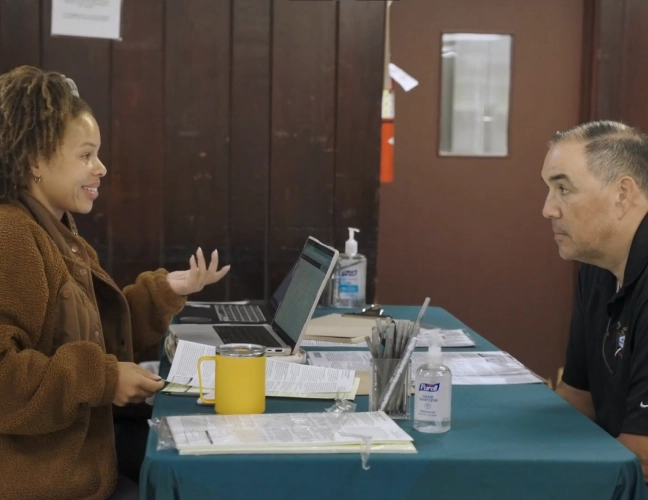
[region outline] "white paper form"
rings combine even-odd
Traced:
[[[170,370],[166,380],[173,383],[197,387],[199,386],[198,371],[197,363],[199,358],[203,356],[215,356],[216,351],[215,347],[197,343],[179,340]],[[203,388],[214,389],[215,370],[213,362],[203,362],[201,365],[201,373],[203,384]]]
[[[309,392],[295,393],[297,392],[266,391],[266,397],[280,397],[306,399],[329,399],[334,400],[336,399],[355,400],[361,382],[360,378],[356,377],[354,383],[353,388],[347,392]],[[199,389],[194,387],[186,386],[181,386],[170,384],[171,388],[167,392],[167,386],[162,390],[166,392],[178,394],[199,395]],[[214,390],[202,396],[207,400],[214,400],[215,396]],[[207,403],[199,398],[195,401],[200,405],[209,405],[213,403]]]
[[[284,362],[268,359],[267,364],[266,391],[269,392],[297,394],[350,392],[354,385],[355,377],[355,371],[334,369]]]
[[[322,393],[351,393],[355,385],[355,372],[351,370],[342,370],[283,362],[269,358],[266,361],[266,395],[273,395],[278,392],[284,395],[292,395]],[[167,380],[172,383],[195,387],[199,386],[197,363],[201,356],[215,356],[216,347],[180,340],[178,344],[172,365]],[[201,373],[204,389],[213,389],[215,378],[213,362],[204,362],[201,366]]]
[[[318,340],[304,340],[300,343],[302,347],[340,347],[344,348],[367,349],[368,347],[366,341],[361,342],[357,343],[348,343],[334,342]]]
[[[359,371],[370,371],[370,365],[371,355],[368,351],[312,351],[308,352],[308,360],[311,365],[331,368],[352,370]]]
[[[500,351],[492,352],[462,353],[456,352],[444,353],[444,362],[452,371],[453,384],[460,385],[490,385],[521,384],[544,383],[539,377],[508,353]],[[425,362],[425,353],[417,353],[418,357],[415,361],[419,361],[418,366]]]
[[[452,385],[492,385],[542,383],[543,381],[517,360],[509,354],[501,351],[475,352],[470,353],[450,352],[443,352],[443,362],[452,372]],[[342,369],[352,369],[358,371],[370,371],[371,354],[367,351],[313,351],[308,353],[309,362],[314,365]],[[412,377],[421,365],[426,362],[426,352],[414,352],[412,356]]]
[[[181,452],[185,450],[199,451],[211,450],[216,453],[228,450],[234,452],[243,450],[252,451],[270,450],[299,453],[302,449],[323,448],[333,445],[359,445],[363,443],[362,437],[372,437],[372,443],[380,444],[399,443],[409,444],[414,440],[382,412],[351,413],[341,415],[322,412],[313,413],[242,415],[202,415],[167,417],[167,422],[174,439],[177,449]]]
[[[475,342],[461,329],[438,329],[440,328],[429,329],[421,328],[417,340],[417,347],[428,347],[432,335],[436,333],[439,334],[440,346],[449,348],[470,347],[475,346]],[[351,344],[350,343],[332,342],[317,340],[303,340],[301,345],[305,347],[333,347],[363,349],[367,349],[367,345],[365,341]]]
[[[122,0],[52,0],[51,35],[60,35],[107,39],[120,39],[121,17]]]
[[[475,346],[475,342],[461,329],[439,329],[441,328],[427,329],[421,328],[417,338],[417,347],[428,347],[433,335],[438,334],[441,347],[451,348],[466,347],[471,347]]]

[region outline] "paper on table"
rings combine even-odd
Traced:
[[[340,370],[293,363],[288,363],[267,359],[266,391],[275,393],[277,392],[297,394],[349,392],[353,387],[356,373],[352,370]]]
[[[314,413],[244,415],[208,415],[165,417],[177,448],[181,454],[200,453],[270,453],[300,453],[306,450],[313,452],[329,453],[334,449],[336,453],[347,446],[355,450],[364,445],[363,437],[370,437],[372,445],[394,444],[393,451],[397,451],[397,444],[405,445],[403,451],[412,451],[411,442],[414,440],[382,412],[350,413],[342,415],[322,412]]]
[[[421,328],[417,340],[417,347],[428,347],[432,335],[439,334],[440,346],[448,348],[467,347],[475,346],[475,342],[461,329],[442,329],[438,328],[428,329]]]
[[[317,340],[342,339],[353,342],[363,342],[365,336],[371,336],[372,327],[376,325],[375,318],[365,318],[344,316],[340,314],[329,314],[309,321],[305,334],[305,339],[311,339],[316,338]]]
[[[368,348],[366,341],[356,343],[340,342],[320,340],[303,340],[301,344],[302,347],[338,347],[355,349]]]
[[[499,351],[473,353],[445,352],[443,356],[444,364],[452,371],[452,385],[489,385],[543,383],[541,379],[508,353]],[[307,354],[312,365],[343,369],[352,369],[358,371],[369,371],[371,355],[368,351],[312,351]],[[412,376],[421,365],[426,362],[426,352],[415,352],[412,357]]]
[[[351,370],[341,370],[284,362],[270,358],[266,361],[266,393],[281,393],[298,394],[351,392],[355,382],[355,372]],[[216,347],[180,340],[173,361],[167,380],[172,383],[197,387],[199,385],[197,365],[199,357],[214,355]],[[201,365],[202,371],[203,389],[213,389],[215,378],[213,362],[206,362]]]
[[[417,347],[427,347],[429,344],[429,340],[433,333],[438,333],[440,336],[440,343],[441,347],[450,347],[454,348],[463,347],[470,347],[475,346],[475,342],[461,329],[453,329],[449,330],[436,328],[432,329],[421,328],[417,340]],[[361,348],[367,348],[366,341],[355,343],[347,343],[318,340],[305,340],[300,344],[304,347],[324,347]]]
[[[405,92],[407,92],[418,86],[419,82],[399,67],[392,63],[389,63],[389,73],[390,77],[398,83],[402,87]]]
[[[356,397],[362,380],[356,376],[352,390],[348,392],[333,392],[327,393],[323,392],[309,393],[279,392],[272,392],[266,391],[266,397],[272,397],[294,398],[303,399],[322,399],[326,400],[330,399],[334,400],[337,399],[354,400]],[[198,395],[200,391],[196,388],[187,386],[179,386],[189,390],[183,393],[185,394]],[[203,395],[203,398],[209,400],[213,400],[215,396],[213,391]],[[199,397],[197,403],[201,405],[208,405],[212,403],[204,403]]]
[[[216,352],[216,347],[182,340],[179,340],[170,370],[167,379],[168,382],[199,387],[198,370],[197,364],[199,358],[203,356],[214,356]],[[213,388],[215,375],[214,367],[213,363],[206,362],[201,364],[201,375],[204,388]]]

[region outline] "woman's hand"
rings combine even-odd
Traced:
[[[228,265],[217,271],[218,263],[218,254],[217,250],[212,251],[211,261],[208,268],[201,248],[198,248],[196,256],[191,255],[190,262],[190,269],[185,271],[175,271],[167,274],[167,281],[175,293],[185,296],[202,290],[206,286],[218,282],[228,273],[230,266]]]

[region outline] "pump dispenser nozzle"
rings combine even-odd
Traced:
[[[439,338],[439,333],[434,333],[431,338],[430,343],[428,348],[427,359],[427,365],[430,367],[437,367],[442,365],[443,359],[442,349],[441,348]]]
[[[348,227],[349,235],[349,239],[345,243],[345,254],[349,256],[355,256],[358,252],[358,244],[354,237],[354,232],[360,232],[360,230],[356,228]]]

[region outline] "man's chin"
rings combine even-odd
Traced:
[[[559,246],[559,254],[562,259],[567,261],[571,261],[576,260],[576,256],[575,256],[574,252],[567,248],[562,247],[564,246]]]

